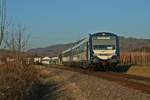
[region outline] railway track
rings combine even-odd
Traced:
[[[138,90],[142,92],[143,93],[150,94],[150,78],[143,77],[141,76],[131,75],[123,73],[109,72],[92,71],[86,70],[79,68],[71,67],[67,67],[60,65],[62,66],[58,65],[60,66],[56,65],[53,65],[49,67],[54,68],[71,71],[78,72],[92,76],[96,77],[110,81],[112,81],[120,85],[130,88]]]

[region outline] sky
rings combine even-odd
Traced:
[[[119,35],[129,37],[145,38],[150,39],[150,0],[7,0],[7,21],[12,24],[21,24],[26,26],[26,34],[30,34],[29,44],[29,48],[43,47],[48,46],[54,44],[60,44],[72,42],[76,41],[86,36],[91,33],[98,32],[113,32]]]

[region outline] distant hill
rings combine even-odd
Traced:
[[[0,57],[5,56],[7,56],[12,53],[8,50],[2,49],[0,49]]]
[[[145,48],[150,48],[150,39],[139,39],[130,37],[126,38],[125,37],[121,37],[119,38],[120,42],[120,45],[121,51],[135,51],[135,48],[138,52],[138,49]]]
[[[147,52],[150,52],[150,39],[140,39],[129,37],[130,38],[123,37],[121,36],[119,40],[120,40],[120,44],[121,52],[126,51],[142,51],[143,49],[143,48],[145,48],[144,50]],[[76,41],[76,43],[60,44],[58,44],[46,47],[41,48],[37,48],[28,50],[28,52],[33,54],[35,55],[44,56],[48,55],[46,56],[57,56],[63,51],[71,47],[75,44],[77,43]]]
[[[53,56],[57,56],[58,55],[63,51],[73,46],[75,44],[73,43],[70,43],[66,44],[58,44],[46,47],[42,48],[37,48],[28,50],[28,53],[31,53],[38,56],[51,56],[49,57]]]

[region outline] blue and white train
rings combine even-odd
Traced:
[[[84,68],[95,67],[102,67],[106,66],[106,67],[110,65],[111,66],[116,64],[119,63],[119,58],[120,53],[119,46],[119,39],[117,35],[113,33],[103,32],[98,32],[100,33],[89,34],[89,36],[83,39],[71,48],[68,49],[62,52],[62,63],[66,65],[72,65],[79,66]]]

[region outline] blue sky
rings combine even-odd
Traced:
[[[126,36],[128,37],[129,36],[141,38],[150,38],[150,0],[7,0],[7,19],[9,23],[18,24],[23,24],[26,26],[27,32],[30,36],[30,43],[29,47],[31,48],[38,47],[42,47],[54,44],[61,43],[73,42],[93,32],[102,32],[100,31],[114,32],[120,35]]]

